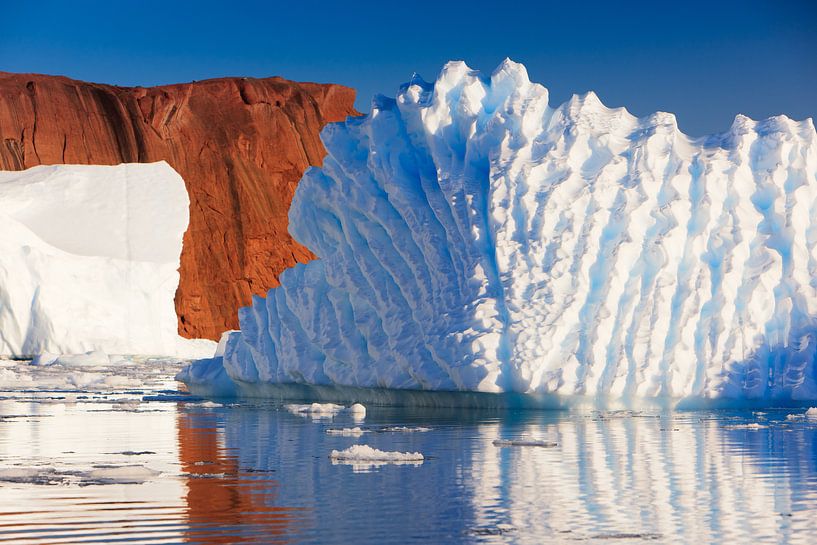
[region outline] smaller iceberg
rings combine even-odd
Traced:
[[[18,172],[0,171],[0,351],[0,355],[24,358],[47,354],[49,358],[79,365],[103,364],[104,353],[157,355],[199,359],[212,354],[216,345],[211,341],[180,338],[174,300],[179,281],[179,266],[183,237],[189,222],[189,201],[183,179],[165,162],[147,164],[124,164],[116,166],[41,166]]]

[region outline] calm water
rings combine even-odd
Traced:
[[[370,407],[365,420],[356,424],[348,417],[316,419],[295,415],[275,404],[247,403],[218,407],[182,399],[172,378],[175,362],[149,362],[79,373],[59,369],[33,370],[7,362],[0,369],[0,450],[0,541],[19,543],[113,543],[118,541],[161,543],[541,543],[545,542],[654,543],[766,542],[814,543],[817,538],[817,420],[785,418],[794,411],[653,413],[427,411]],[[371,466],[332,463],[329,453],[362,443],[387,451],[419,451],[427,457],[421,464]],[[556,448],[494,446],[495,439],[545,439],[559,444]],[[356,426],[366,431],[359,437],[329,435],[325,430]],[[391,426],[424,427],[429,431],[386,431]]]

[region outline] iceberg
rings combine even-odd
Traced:
[[[55,360],[59,354],[76,354],[75,360],[91,358],[88,354],[139,354],[199,358],[214,354],[215,342],[180,338],[174,300],[179,281],[179,268],[182,240],[189,219],[189,201],[183,180],[166,162],[147,164],[124,164],[116,166],[41,166],[18,172],[0,171],[0,350],[0,354],[19,358],[48,354],[47,360]]]
[[[408,392],[422,402],[431,391],[509,394],[559,400],[663,400],[693,403],[799,404],[817,398],[817,137],[812,119],[798,122],[781,115],[758,122],[739,115],[727,132],[700,138],[684,136],[672,114],[659,112],[639,119],[623,108],[608,109],[592,91],[551,108],[546,87],[531,82],[523,65],[507,60],[488,76],[460,62],[449,62],[432,85],[416,75],[392,98],[376,96],[369,115],[326,126],[321,135],[328,153],[323,165],[304,174],[290,209],[290,232],[321,259],[283,272],[279,286],[239,311],[240,329],[226,335],[220,356],[195,363],[178,376],[193,389],[207,390],[212,377],[233,382],[241,392],[264,393],[264,386],[291,388],[306,384],[323,395],[331,388],[363,401],[359,388],[381,393]]]

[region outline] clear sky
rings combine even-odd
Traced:
[[[694,136],[728,129],[737,112],[757,118],[783,113],[798,119],[817,116],[817,0],[781,0],[625,2],[507,0],[455,2],[417,0],[371,1],[196,1],[150,0],[64,1],[5,1],[0,19],[0,70],[68,75],[80,79],[124,85],[152,85],[221,76],[281,76],[295,80],[343,83],[358,89],[358,109],[367,112],[373,93],[390,95],[416,71],[431,81],[447,59],[463,59],[473,68],[489,72],[507,56],[526,65],[532,79],[550,88],[552,105],[567,100],[572,93],[594,90],[608,107],[624,106],[638,116],[658,110],[675,112],[681,129]]]

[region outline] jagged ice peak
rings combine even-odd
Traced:
[[[506,59],[488,78],[459,61],[448,63],[432,85],[415,75],[394,98],[375,97],[370,115],[327,126],[321,134],[328,154],[322,167],[309,170],[301,180],[290,210],[290,232],[321,259],[282,273],[280,286],[240,311],[241,331],[226,335],[221,356],[195,364],[180,376],[194,387],[227,377],[239,385],[282,384],[526,394],[559,398],[749,400],[759,404],[813,400],[817,397],[817,138],[812,120],[797,122],[781,116],[757,122],[739,115],[728,132],[692,140],[679,131],[673,114],[659,113],[638,119],[622,108],[608,110],[593,92],[574,97],[557,108],[549,107],[547,89],[530,81],[523,66]]]

